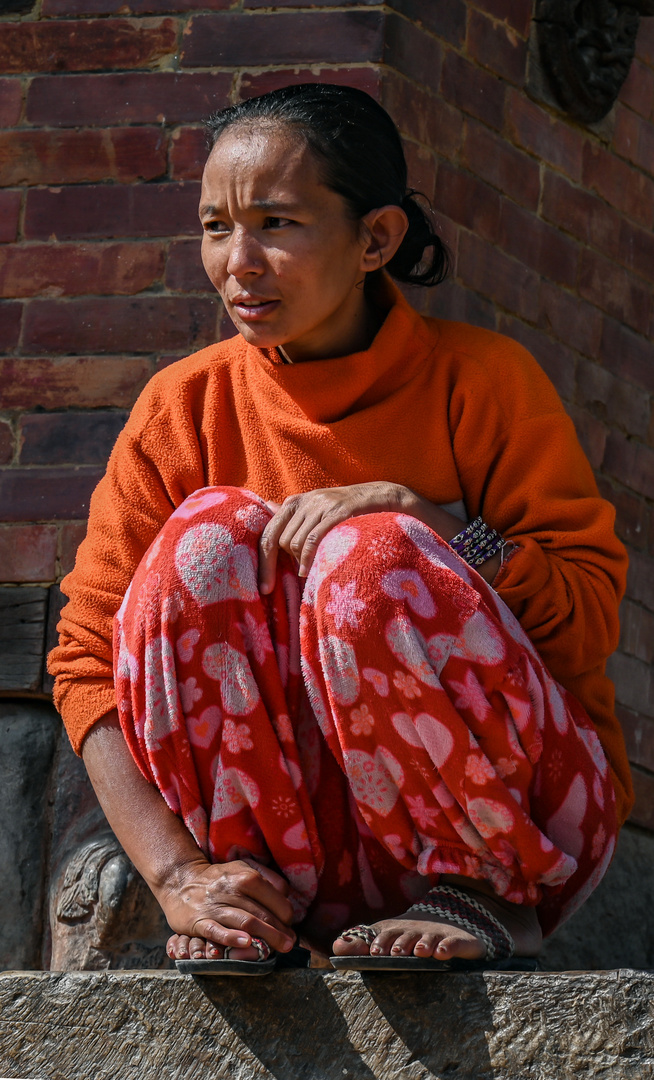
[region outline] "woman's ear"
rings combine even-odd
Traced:
[[[372,210],[361,219],[363,246],[361,269],[367,273],[380,269],[392,259],[400,246],[408,229],[408,218],[403,209],[396,205],[388,205]]]

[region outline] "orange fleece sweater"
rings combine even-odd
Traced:
[[[111,456],[106,474],[92,496],[88,534],[79,551],[75,568],[61,584],[70,601],[61,614],[59,646],[50,654],[49,670],[56,676],[55,699],[77,753],[90,727],[115,706],[112,672],[112,621],[140,559],[173,510],[196,489],[208,485],[240,485],[276,502],[296,492],[376,480],[396,481],[439,505],[463,500],[469,517],[479,515],[519,546],[495,583],[499,594],[521,622],[554,677],[575,694],[591,716],[613,771],[621,824],[633,803],[630,776],[622,733],[613,711],[613,688],[603,669],[618,640],[618,603],[624,588],[627,555],[613,532],[614,509],[598,495],[592,472],[555,390],[531,356],[513,340],[469,325],[421,318],[395,289],[393,304],[370,349],[345,357],[285,365],[275,350],[257,350],[240,336],[204,349],[157,374],[141,394]]]

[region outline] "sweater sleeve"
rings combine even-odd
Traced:
[[[158,393],[156,377],[140,397],[112,452],[106,473],[91,497],[88,533],[79,549],[74,569],[62,582],[62,590],[70,600],[61,613],[59,645],[49,654],[48,670],[55,676],[54,699],[76,753],[80,752],[83,739],[93,725],[115,707],[112,647],[112,622],[137,567],[145,552],[175,508],[191,493],[206,484],[198,439],[191,416]]]

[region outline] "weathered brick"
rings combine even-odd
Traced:
[[[606,477],[599,475],[597,479],[600,494],[615,507],[617,516],[615,526],[618,537],[626,544],[637,550],[646,549],[649,524],[649,511],[642,498],[622,487],[617,486]]]
[[[639,659],[649,664],[654,664],[654,614],[642,606],[635,603],[627,598],[622,602],[620,615],[621,623],[621,630],[620,647],[622,651]]]
[[[118,14],[123,15],[151,15],[193,11],[197,10],[197,2],[193,0],[42,0],[42,15],[53,17],[70,16],[85,16]],[[208,10],[222,10],[233,6],[233,0],[203,0],[202,7]]]
[[[616,123],[614,137],[614,146],[618,153],[629,159],[634,164],[654,176],[654,124],[639,117],[630,110],[619,107],[616,116]]]
[[[654,772],[654,720],[618,705],[616,712],[624,734],[629,759],[632,763]]]
[[[616,652],[609,659],[607,666],[607,672],[614,681],[616,689],[616,699],[622,705],[633,711],[641,713],[647,716],[654,716],[654,668],[633,657],[628,656],[621,652]]]
[[[601,465],[603,459],[607,434],[607,427],[594,416],[574,404],[568,402],[565,409],[573,422],[581,445],[593,469],[598,469]]]
[[[228,104],[232,75],[226,72],[192,73],[153,72],[149,73],[118,73],[95,75],[38,76],[31,81],[27,96],[26,114],[29,123],[58,127],[87,127],[139,123],[194,123]]]
[[[112,180],[128,183],[141,179],[150,180],[165,174],[167,168],[166,137],[156,128],[116,128],[118,129],[68,131],[18,130],[0,133],[0,186],[67,184]]]
[[[207,141],[205,129],[200,127],[177,129],[173,134],[170,145],[170,175],[173,180],[201,180],[207,156]]]
[[[463,158],[470,170],[492,185],[497,188],[528,209],[535,210],[538,206],[540,187],[540,174],[538,161],[505,142],[502,138],[478,123],[468,122],[464,141]]]
[[[440,212],[474,232],[485,240],[496,241],[499,233],[501,198],[497,192],[475,176],[448,164],[440,164],[438,170],[435,197],[435,205]]]
[[[20,80],[16,79],[6,78],[0,80],[0,128],[7,128],[12,127],[18,123],[20,118],[22,107],[22,89]]]
[[[9,74],[35,72],[91,71],[109,68],[144,68],[155,64],[165,56],[176,52],[177,27],[173,18],[132,20],[122,19],[103,19],[83,21],[38,22],[34,21],[0,23],[0,72]]]
[[[424,306],[424,313],[429,316],[468,323],[492,330],[496,329],[496,318],[495,307],[488,299],[469,289],[465,288],[451,277],[434,289],[425,290],[426,294]]]
[[[576,357],[572,351],[544,334],[526,325],[522,321],[501,315],[498,325],[499,332],[506,334],[518,341],[533,355],[550,379],[560,395],[566,401],[571,401],[574,397]]]
[[[34,300],[27,304],[24,333],[24,350],[58,353],[118,352],[147,353],[162,349],[186,348],[189,353],[216,340],[217,311],[212,299],[150,296],[135,298],[96,298],[70,301]]]
[[[0,358],[0,400],[3,408],[33,409],[38,406],[47,409],[63,408],[131,407],[152,373],[150,363],[144,357],[116,356],[95,356],[91,357],[31,358]]]
[[[477,0],[477,6],[487,12],[495,18],[506,22],[524,37],[528,35],[533,9],[533,0]]]
[[[39,413],[22,417],[19,424],[20,442],[19,460],[21,465],[105,464],[127,417],[127,413],[123,411],[98,411]]]
[[[403,134],[429,147],[433,151],[450,160],[457,155],[463,135],[463,118],[461,113],[394,71],[390,71],[384,79],[381,102],[392,116]]]
[[[484,123],[498,130],[502,128],[504,115],[505,83],[471,63],[457,53],[448,50],[444,59],[441,85],[443,97],[466,113],[476,117]]]
[[[650,831],[654,830],[654,776],[635,767],[632,771],[632,780],[635,797],[635,804],[628,820],[637,825]]]
[[[524,148],[577,181],[581,179],[584,136],[581,130],[564,123],[550,114],[520,91],[509,90],[507,100],[507,131],[513,141]]]
[[[385,32],[384,62],[416,82],[437,92],[440,82],[442,63],[442,51],[438,42],[412,22],[391,13],[387,18]]]
[[[583,189],[572,185],[561,176],[546,169],[543,182],[542,216],[564,230],[599,249],[606,256],[617,257],[619,248],[619,238],[622,219],[615,210]]]
[[[404,139],[404,148],[408,172],[408,186],[426,196],[433,207],[436,181],[436,163],[434,155],[429,149],[417,143]]]
[[[178,292],[214,292],[214,288],[207,276],[202,263],[200,244],[199,240],[183,240],[173,242],[170,246],[166,263],[165,284],[168,289]]]
[[[654,115],[654,70],[635,58],[632,62],[627,78],[621,90],[619,100],[644,117],[648,118]]]
[[[634,551],[630,553],[630,558],[627,581],[627,595],[646,607],[650,612],[654,612],[654,555],[649,552]]]
[[[654,67],[654,25],[651,18],[643,18],[640,23],[636,45],[636,55],[651,67]]]
[[[389,6],[406,17],[413,20],[420,26],[453,45],[459,46],[463,44],[466,30],[466,6],[463,0],[448,0],[448,4],[434,4],[432,0],[391,0]],[[269,4],[269,0],[246,0],[246,6],[251,5],[265,6]],[[306,0],[293,0],[299,4],[304,4]]]
[[[584,147],[584,156],[582,176],[585,185],[596,192],[613,206],[635,220],[647,226],[651,225],[654,219],[654,186],[649,178],[621,160],[599,145],[587,141]]]
[[[280,68],[258,72],[243,72],[238,76],[236,95],[238,100],[260,95],[287,85],[292,82],[305,83],[325,82],[336,85],[354,86],[368,93],[376,100],[380,100],[382,80],[380,69],[372,66],[331,68],[324,68],[313,66],[309,69],[300,69],[296,67]]]
[[[631,224],[628,220],[623,220],[620,232],[620,243],[619,254],[620,260],[629,268],[634,270],[649,281],[654,283],[654,234],[649,230],[645,230]]]
[[[595,307],[586,302],[574,293],[568,292],[547,281],[541,283],[540,300],[539,326],[582,354],[593,357],[597,355],[601,338],[603,317],[601,312]]]
[[[654,491],[654,449],[626,437],[620,432],[612,430],[608,436],[602,470],[613,476],[627,487],[643,495],[651,498]]]
[[[20,334],[23,304],[6,301],[0,301],[0,351],[10,351],[16,348],[19,340]],[[0,405],[4,396],[4,388],[0,388]]]
[[[457,275],[465,285],[490,298],[509,311],[532,321],[537,318],[539,281],[537,274],[504,254],[493,246],[470,233],[464,232],[460,235],[457,269]]]
[[[211,15],[198,15],[191,19],[184,36],[181,60],[184,67],[205,66],[243,66],[253,67],[272,64],[344,63],[382,60],[384,20],[382,12],[372,11],[336,12],[253,14],[218,13]]]
[[[639,335],[635,334],[627,327],[612,319],[606,318],[604,322],[600,351],[600,357],[607,368],[620,377],[636,384],[649,392],[654,394],[654,343]]]
[[[104,472],[94,466],[77,466],[73,467],[30,468],[0,468],[0,521],[33,522],[87,518],[90,495]]]
[[[274,0],[274,4],[269,0],[242,0],[242,5],[245,11],[259,10],[263,8],[287,9],[304,8],[325,8],[334,7],[345,8],[354,6],[363,7],[367,5],[377,7],[381,6],[380,0]],[[233,7],[237,6],[238,0],[230,0],[229,6]],[[392,2],[389,6],[395,6]]]
[[[162,278],[164,267],[164,249],[160,243],[129,243],[85,244],[30,244],[0,248],[0,297],[70,296],[89,294],[134,294],[150,287]]]
[[[580,295],[611,315],[615,316],[637,331],[644,334],[648,333],[651,314],[652,300],[651,289],[633,277],[629,272],[598,253],[589,249],[584,249],[581,254],[578,290]]]
[[[63,576],[73,569],[78,548],[87,533],[87,522],[64,522],[60,527],[59,552],[59,564],[60,572]]]
[[[556,282],[572,288],[576,283],[579,261],[579,247],[577,243],[540,219],[534,214],[521,208],[507,198],[502,201],[498,241],[501,248],[544,276]]]
[[[17,239],[21,200],[21,191],[0,191],[0,243],[12,243]]]
[[[577,369],[577,403],[614,427],[618,428],[627,434],[635,435],[646,440],[649,428],[651,407],[649,394],[618,378],[595,362],[581,360]]]
[[[164,237],[172,235],[199,235],[198,205],[200,185],[193,182],[180,183],[113,186],[107,185],[71,186],[58,189],[31,189],[26,194],[25,228],[26,239],[33,240],[108,239],[114,237]]]
[[[0,465],[5,465],[10,463],[14,454],[14,434],[11,425],[6,421],[2,420],[0,423]]]
[[[55,580],[55,564],[57,545],[57,527],[53,525],[10,525],[0,527],[0,578],[3,583],[48,582]]]
[[[488,68],[501,77],[518,86],[524,86],[527,51],[525,41],[504,24],[487,17],[473,8],[469,8],[468,16],[467,53],[483,66]]]

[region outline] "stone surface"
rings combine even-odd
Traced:
[[[0,1074],[54,1080],[127,1080],[156,1077],[160,1080],[370,1080],[590,1080],[645,1080],[654,1066],[654,974],[626,970],[597,973],[361,975],[354,973],[321,973],[303,970],[280,973],[259,979],[195,979],[172,972],[138,973],[13,974],[0,975]]]
[[[11,691],[40,691],[42,678],[44,636],[48,594],[48,589],[35,586],[30,587],[10,586],[0,588],[0,690]]]
[[[0,702],[0,865],[2,869],[0,876],[0,968],[28,969],[41,967],[41,943],[48,843],[47,826],[47,809],[51,767],[59,735],[60,723],[51,705],[37,701]]]

